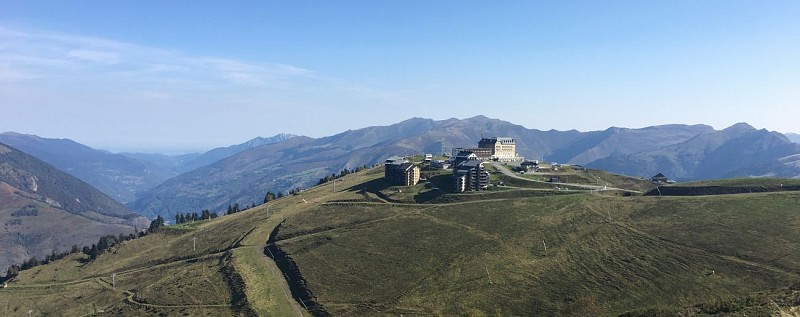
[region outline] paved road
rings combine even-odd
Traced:
[[[490,163],[494,166],[503,174],[510,177],[531,182],[541,183],[546,184],[554,184],[548,182],[536,180],[520,176],[515,173],[500,163],[492,162]],[[592,185],[576,184],[566,183],[562,184],[593,190],[599,190],[603,188],[602,186]]]
[[[520,176],[516,174],[505,166],[500,163],[489,162],[494,166],[503,174],[510,177],[531,182],[550,184],[554,184],[548,182],[536,180]],[[590,190],[617,190],[629,192],[634,193],[642,193],[638,191],[619,188],[606,186],[589,185],[585,184],[565,183],[555,183],[558,184],[562,184],[585,189]]]

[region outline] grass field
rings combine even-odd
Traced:
[[[735,178],[733,179],[710,180],[690,182],[672,184],[669,186],[682,187],[711,186],[726,186],[731,187],[754,186],[772,187],[789,186],[800,186],[800,179],[765,178]]]
[[[376,168],[337,179],[335,191],[332,182],[230,216],[173,227],[122,244],[90,263],[80,254],[25,271],[0,292],[0,315],[74,315],[93,314],[102,311],[110,315],[155,316],[311,316],[292,296],[283,273],[264,253],[268,238],[278,224],[277,245],[292,258],[318,303],[332,315],[477,316],[571,315],[576,316],[658,316],[722,314],[763,316],[796,310],[800,297],[800,192],[781,192],[689,197],[607,196],[585,190],[555,191],[544,188],[499,188],[475,193],[455,194],[445,189],[448,175],[431,173],[426,182],[411,188],[387,186],[382,180],[383,169]],[[620,177],[614,185],[623,188],[628,180]]]
[[[95,261],[88,261],[85,255],[75,254],[53,263],[22,271],[5,289],[0,290],[0,315],[14,315],[31,310],[39,316],[48,313],[56,315],[80,315],[101,311],[131,315],[202,315],[219,316],[247,314],[249,303],[240,301],[241,285],[236,285],[236,270],[230,255],[226,256],[226,250],[242,250],[241,239],[253,231],[257,224],[252,223],[246,212],[209,221],[203,221],[179,228],[168,228],[141,238],[128,241],[99,256]],[[258,212],[254,210],[249,213],[254,215]]]
[[[733,194],[754,193],[774,192],[789,191],[800,191],[800,179],[759,178],[739,178],[737,179],[709,180],[703,181],[671,184],[652,189],[645,195],[662,196],[704,196]]]
[[[786,193],[715,197],[711,199],[683,198],[662,199],[650,197],[612,198],[585,194],[426,206],[409,206],[379,209],[365,206],[321,206],[306,214],[288,218],[278,237],[279,243],[295,260],[321,303],[334,315],[410,315],[421,314],[464,315],[537,315],[581,313],[586,306],[603,315],[615,315],[644,308],[661,309],[677,314],[682,308],[759,291],[790,286],[799,282],[797,249],[800,245],[799,195]]]

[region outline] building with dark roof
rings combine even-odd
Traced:
[[[651,178],[651,182],[653,183],[660,184],[674,183],[674,181],[668,179],[664,174],[660,173],[657,174]]]
[[[386,160],[384,165],[385,169],[385,179],[393,185],[400,186],[414,186],[419,182],[420,176],[420,167],[401,157],[393,157]]]
[[[515,139],[508,137],[496,137],[492,138],[483,138],[479,141],[478,146],[479,148],[492,150],[490,159],[502,161],[512,161],[517,159]]]
[[[457,192],[472,191],[487,189],[489,182],[489,174],[483,165],[483,162],[476,160],[469,160],[462,162],[454,168],[454,184]]]
[[[479,160],[480,158],[474,153],[470,151],[466,150],[463,150],[459,152],[454,157],[450,158],[451,164],[451,166],[456,166],[466,161],[473,160]]]
[[[538,161],[525,161],[520,164],[520,168],[525,171],[535,171],[538,167]]]
[[[451,158],[452,162],[453,161],[460,156],[464,156],[470,154],[474,154],[478,160],[487,161],[492,159],[493,154],[492,149],[486,148],[453,148],[453,152]]]

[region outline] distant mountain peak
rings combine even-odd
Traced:
[[[257,137],[240,144],[233,145],[226,147],[215,148],[206,152],[184,164],[180,168],[180,172],[187,172],[200,167],[205,166],[220,160],[234,155],[260,146],[279,143],[298,137],[296,135],[284,133],[280,133],[270,137]]]
[[[747,123],[743,122],[739,122],[739,123],[734,124],[729,127],[722,130],[723,131],[731,132],[732,131],[742,132],[747,131],[756,130],[754,127]]]
[[[284,133],[280,133],[270,137],[257,137],[249,140],[239,145],[239,146],[252,147],[259,146],[259,145],[275,143],[284,141],[297,136],[298,135]]]
[[[413,122],[423,122],[434,121],[431,119],[419,117],[413,117],[408,119],[407,119],[400,122],[398,124],[408,123]]]

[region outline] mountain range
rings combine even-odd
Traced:
[[[107,234],[134,233],[137,229],[145,229],[149,224],[148,220],[129,210],[118,202],[86,183],[10,146],[0,143],[0,220],[3,224],[3,230],[0,234],[0,269],[4,270],[8,265],[17,264],[31,257],[42,258],[52,252],[61,252],[69,249],[72,245],[87,246],[97,242],[98,237]]]
[[[651,175],[653,171],[659,171],[678,181],[740,177],[800,177],[798,167],[800,163],[800,144],[791,142],[782,134],[765,130],[757,130],[746,124],[740,123],[722,130],[699,135],[689,140],[654,150],[625,155],[611,156],[594,161],[589,166],[612,171],[627,175]]]
[[[527,158],[583,165],[632,176],[650,177],[660,172],[677,181],[731,177],[768,176],[800,177],[800,146],[779,133],[756,129],[742,122],[720,131],[706,125],[662,125],[636,129],[616,127],[590,132],[527,129],[522,126],[482,116],[472,118],[439,120],[413,118],[392,125],[367,127],[320,138],[280,134],[270,138],[257,138],[239,145],[215,149],[205,153],[174,156],[151,154],[114,154],[92,149],[93,153],[100,152],[115,158],[122,157],[136,162],[136,173],[123,176],[125,168],[110,169],[111,164],[75,160],[89,155],[62,155],[53,162],[57,166],[74,166],[64,170],[77,176],[81,175],[79,167],[99,175],[79,177],[107,192],[104,182],[116,179],[141,180],[137,188],[129,181],[124,201],[129,208],[149,217],[161,214],[168,219],[180,212],[194,212],[204,209],[223,211],[231,204],[249,205],[262,202],[266,191],[282,192],[315,184],[319,179],[345,169],[374,165],[393,155],[406,155],[426,153],[449,154],[452,147],[474,147],[481,137],[502,136],[515,138],[519,154]],[[66,143],[70,140],[46,140],[41,142]],[[53,160],[54,151],[40,158]],[[32,146],[40,154],[44,151]]]
[[[204,153],[194,153],[170,156],[161,154],[139,153],[111,153],[107,151],[92,148],[68,139],[54,139],[12,132],[0,133],[0,142],[7,144],[36,157],[92,185],[120,202],[125,203],[133,201],[138,193],[151,189],[169,179],[183,173],[253,147],[283,141],[294,136],[287,134],[281,134],[266,138],[258,137],[241,144],[213,149]]]
[[[474,147],[481,136],[506,136],[515,138],[518,152],[528,158],[584,165],[633,176],[648,177],[663,172],[673,179],[682,180],[747,176],[800,177],[800,166],[795,155],[800,153],[800,147],[779,133],[757,130],[746,124],[740,124],[718,131],[707,125],[666,125],[634,129],[612,127],[603,131],[584,132],[529,129],[500,120],[478,116],[461,120],[457,119],[437,120],[414,118],[389,126],[378,126],[348,131],[322,138],[297,137],[288,141],[256,147],[173,178],[145,193],[128,207],[149,216],[160,214],[165,215],[208,208],[219,211],[232,204],[248,205],[261,202],[266,191],[276,192],[313,185],[318,179],[344,169],[376,164],[393,155],[448,152],[451,147]]]

